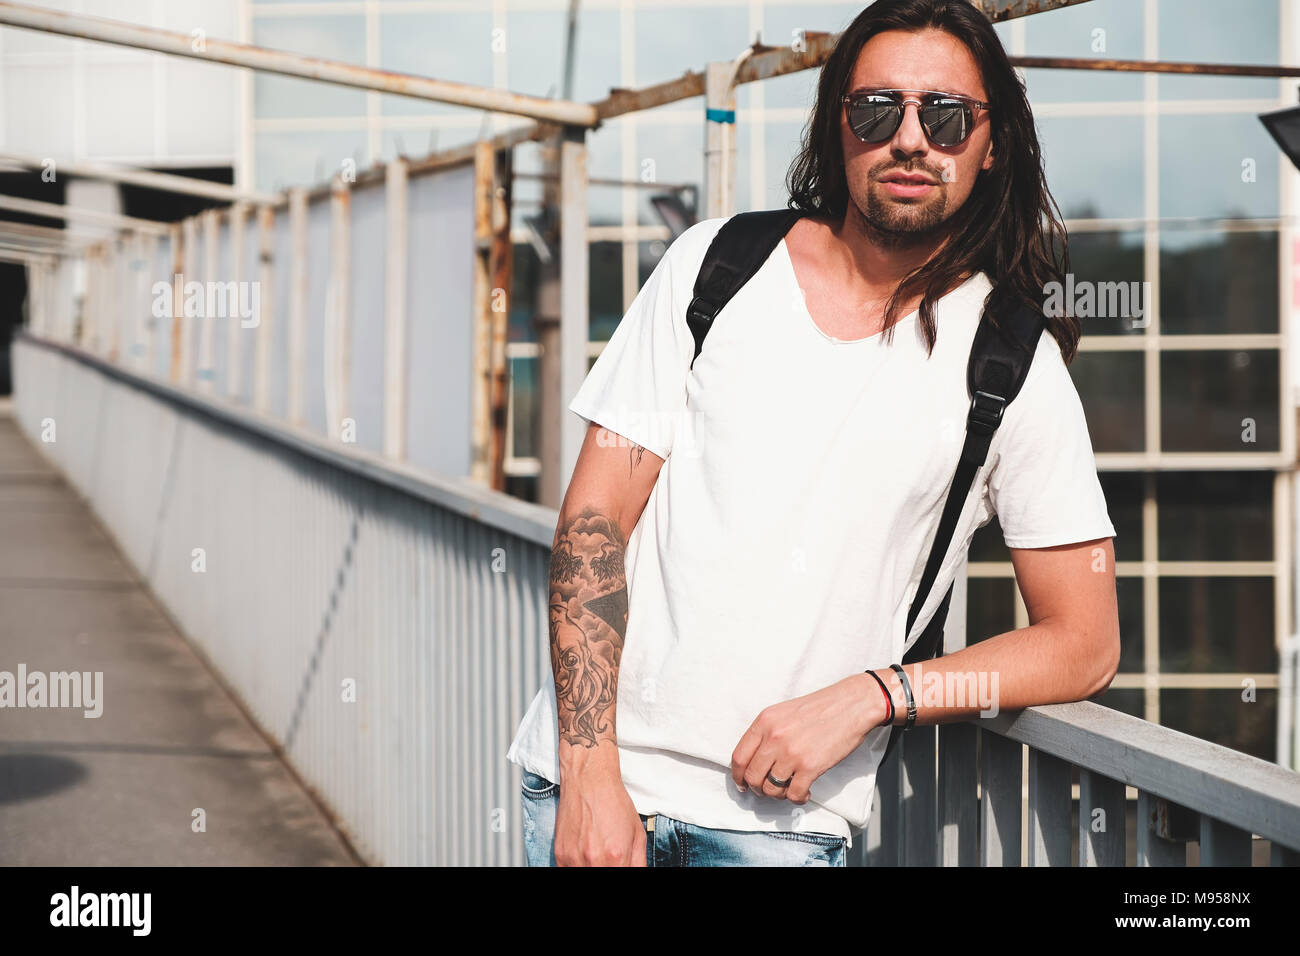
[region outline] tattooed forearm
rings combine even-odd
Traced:
[[[604,741],[615,741],[615,709],[618,672],[627,621],[627,596],[625,572],[625,543],[615,520],[590,510],[570,519],[566,514],[557,532],[550,565],[550,612],[551,662],[555,680],[560,739],[571,744],[592,748]]]

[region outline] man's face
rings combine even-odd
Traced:
[[[872,227],[903,242],[926,239],[954,215],[971,193],[979,170],[991,168],[993,159],[988,111],[975,110],[973,133],[962,143],[953,147],[934,146],[927,137],[914,103],[905,106],[902,123],[890,139],[877,143],[862,143],[849,126],[846,106],[840,105],[840,124],[849,198]],[[871,38],[860,52],[847,92],[875,89],[925,90],[959,94],[988,102],[977,62],[963,43],[944,31],[929,29],[921,31],[886,31]],[[902,182],[903,177],[922,178],[923,182]]]

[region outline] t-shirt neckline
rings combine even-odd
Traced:
[[[798,308],[807,324],[824,340],[834,345],[863,345],[880,339],[888,329],[883,329],[869,336],[856,339],[841,339],[830,335],[818,326],[806,305],[785,238],[783,236],[779,243],[785,263],[786,275],[798,292]],[[936,302],[936,307],[950,296],[967,288],[980,273],[975,272],[959,285],[943,296]],[[895,327],[911,321],[919,317],[919,307],[896,321]]]

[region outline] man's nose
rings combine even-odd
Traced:
[[[929,144],[919,117],[920,103],[908,100],[903,107],[903,119],[891,142],[891,147],[894,152],[909,156],[924,153]]]

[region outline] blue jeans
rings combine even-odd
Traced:
[[[657,814],[639,816],[647,830],[646,866],[845,866],[847,839],[836,835],[816,832],[744,831],[706,828]],[[527,866],[556,866],[553,846],[559,786],[526,770],[522,774],[523,833]]]

